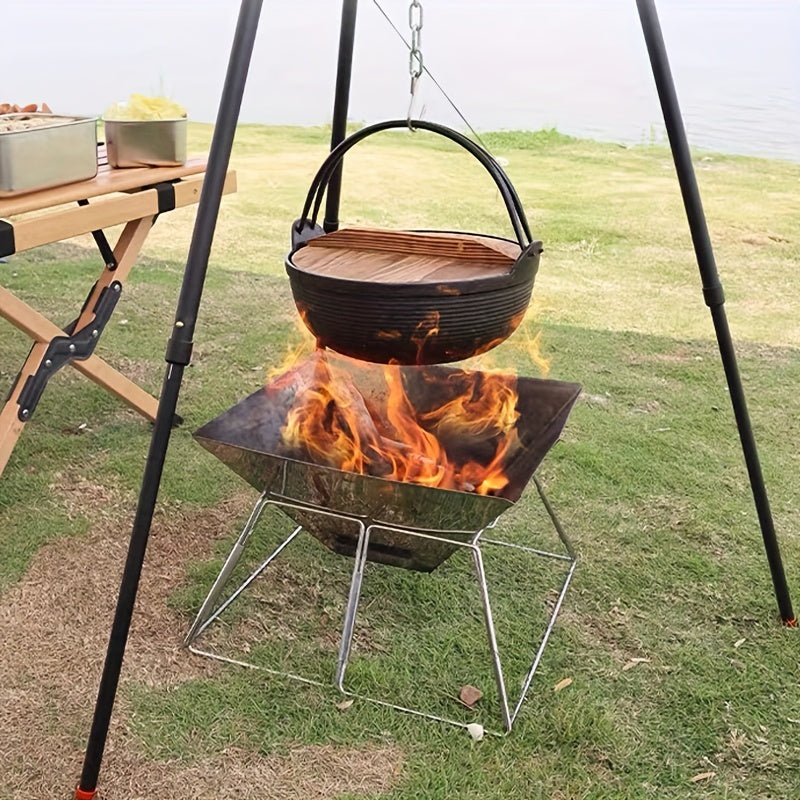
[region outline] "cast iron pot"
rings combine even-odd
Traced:
[[[495,159],[470,139],[447,127],[422,120],[411,121],[412,127],[437,133],[460,145],[481,163],[493,179],[507,209],[516,241],[483,235],[458,233],[458,237],[471,237],[519,246],[518,255],[501,274],[475,274],[474,268],[468,278],[401,283],[383,283],[379,280],[356,280],[329,274],[316,274],[297,266],[296,255],[312,241],[325,236],[337,236],[337,232],[327,234],[317,222],[326,188],[347,151],[370,134],[392,128],[407,128],[408,120],[392,120],[368,126],[347,138],[331,152],[314,177],[300,218],[292,225],[292,249],[285,262],[296,306],[319,345],[355,358],[380,363],[433,364],[457,361],[485,352],[505,340],[521,322],[530,300],[543,244],[533,239],[516,191]],[[413,234],[432,237],[453,236],[453,231],[420,231]],[[407,255],[398,251],[397,258]]]

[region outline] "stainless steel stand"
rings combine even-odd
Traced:
[[[245,591],[304,529],[298,525],[243,582],[219,604],[220,597],[242,555],[264,509],[271,504],[281,509],[293,509],[347,521],[356,526],[358,539],[335,669],[332,683],[343,695],[365,700],[402,711],[464,728],[468,727],[466,723],[349,690],[344,682],[350,657],[365,567],[369,559],[369,538],[377,531],[396,533],[422,541],[429,540],[443,541],[471,551],[478,587],[500,709],[503,733],[510,732],[526,697],[579,560],[538,479],[534,476],[533,481],[548,516],[566,553],[556,553],[485,536],[486,530],[494,528],[497,519],[484,529],[474,532],[466,541],[447,537],[464,531],[445,531],[417,530],[366,520],[265,491],[259,496],[247,521],[222,567],[186,636],[184,644],[195,654],[319,686],[330,685],[294,673],[276,670],[197,647],[197,641],[232,603]],[[510,548],[533,557],[553,559],[567,564],[567,570],[547,623],[516,700],[510,700],[501,660],[483,554],[488,548]]]

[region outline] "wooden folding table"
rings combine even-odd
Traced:
[[[129,274],[158,215],[199,201],[206,165],[205,160],[193,159],[182,166],[117,169],[101,166],[95,179],[12,197],[0,198],[0,257],[92,232],[105,264],[75,321],[64,330],[0,284],[0,315],[31,338],[34,343],[0,412],[0,471],[1,475],[26,422],[30,419],[49,378],[62,366],[70,365],[152,421],[157,413],[158,400],[93,353],[93,351]],[[113,249],[105,240],[104,228],[121,224],[125,225]],[[236,191],[236,172],[228,171],[223,193]]]

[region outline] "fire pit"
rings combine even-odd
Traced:
[[[318,350],[312,357],[285,372],[195,432],[196,440],[262,493],[200,609],[185,641],[194,653],[319,685],[319,681],[196,647],[198,638],[304,529],[332,551],[354,558],[333,683],[344,693],[466,728],[464,722],[347,689],[345,683],[365,567],[368,561],[430,573],[459,549],[471,551],[482,607],[504,731],[510,731],[529,688],[578,561],[534,473],[559,436],[581,388],[577,384],[435,366],[382,366],[368,364]],[[567,569],[545,630],[515,702],[510,702],[500,657],[483,556],[486,547],[511,548],[518,554],[555,559]],[[567,553],[559,554],[483,535],[518,500],[531,480]],[[272,504],[296,523],[294,530],[224,601],[218,602],[264,509]]]
[[[448,539],[469,539],[509,508],[518,499],[544,456],[555,442],[580,391],[578,384],[467,371],[443,367],[388,367],[383,369],[317,352],[314,356],[276,379],[195,432],[198,441],[258,490],[301,504],[285,512],[334,552],[354,556],[359,535],[349,518],[420,531],[446,531]],[[451,554],[456,547],[432,539],[422,540],[384,531],[371,537],[367,559],[418,570],[432,570]],[[343,516],[323,518],[303,510],[304,504]],[[338,446],[347,468],[332,466],[330,452]],[[306,429],[287,433],[292,418],[301,417]],[[318,408],[318,420],[311,419],[310,404]],[[397,442],[389,436],[405,436],[411,443]],[[341,444],[345,437],[351,439],[349,450]]]

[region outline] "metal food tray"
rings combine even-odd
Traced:
[[[0,197],[12,196],[93,178],[97,173],[97,118],[37,113],[0,114],[0,123],[29,120],[41,122],[34,127],[18,130],[0,130]]]
[[[104,126],[108,160],[112,168],[125,168],[149,166],[182,166],[187,160],[187,118],[163,120],[104,120]]]

